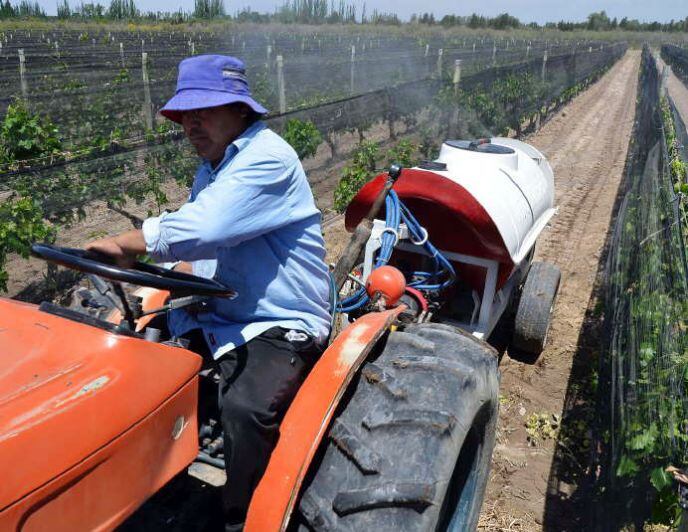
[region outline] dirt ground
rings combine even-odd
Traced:
[[[590,439],[589,428],[568,414],[593,398],[585,395],[584,382],[578,382],[576,366],[589,376],[598,346],[595,335],[597,299],[595,293],[605,244],[624,166],[634,116],[640,51],[630,51],[603,78],[569,104],[541,129],[526,140],[546,155],[554,171],[558,212],[538,242],[535,260],[553,262],[562,270],[562,280],[546,350],[535,365],[528,365],[504,356],[501,363],[501,411],[491,476],[480,524],[481,530],[578,530],[583,528],[585,516],[578,505],[586,496],[582,480],[588,472],[584,459]],[[575,427],[565,426],[568,422],[578,423]]]

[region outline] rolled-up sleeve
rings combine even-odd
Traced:
[[[259,160],[247,158],[220,171],[215,181],[199,192],[193,201],[185,204],[178,211],[145,220],[142,228],[148,253],[155,261],[166,261],[177,260],[190,261],[215,258],[219,246],[230,247],[291,223],[292,202],[289,193],[296,162],[292,165],[287,164],[277,157],[265,156]]]
[[[146,246],[146,252],[152,257],[162,261],[167,259],[157,258],[166,255],[167,251],[165,244],[160,242],[160,224],[164,215],[149,218],[143,221],[142,230]]]

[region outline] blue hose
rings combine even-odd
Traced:
[[[385,199],[386,213],[385,225],[388,230],[381,234],[381,245],[374,264],[373,270],[388,263],[397,242],[400,223],[405,223],[413,241],[419,242],[424,241],[422,245],[433,264],[433,272],[416,271],[412,272],[412,279],[408,286],[427,292],[438,292],[446,288],[455,282],[456,276],[453,266],[426,237],[427,235],[424,229],[401,201],[395,191],[391,190]],[[368,303],[369,298],[365,289],[361,288],[353,294],[345,298],[340,303],[335,302],[333,307],[338,312],[346,313],[360,308]]]

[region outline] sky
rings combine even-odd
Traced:
[[[643,22],[654,21],[667,22],[672,19],[677,20],[686,18],[688,14],[688,0],[488,0],[366,0],[366,9],[369,14],[375,9],[384,12],[395,12],[405,21],[414,13],[429,12],[440,18],[446,14],[469,15],[474,12],[483,15],[492,16],[505,12],[517,17],[523,22],[576,21],[584,21],[589,13],[605,10],[610,17],[637,19]],[[194,0],[135,0],[137,6],[143,11],[177,11],[180,7],[187,11],[193,10]],[[273,12],[284,0],[224,0],[227,13],[233,13],[247,5],[253,10],[261,12]],[[56,13],[57,0],[37,0],[49,15]],[[82,0],[69,0],[71,5],[77,5]],[[109,5],[109,0],[97,0],[104,5]],[[364,0],[354,0],[357,5],[362,6]],[[83,0],[87,3],[93,0]]]

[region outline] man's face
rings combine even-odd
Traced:
[[[216,107],[212,107],[182,112],[182,124],[185,134],[200,156],[214,164],[219,163],[223,157],[227,146],[237,138],[246,129],[250,109],[245,104],[240,103]]]

